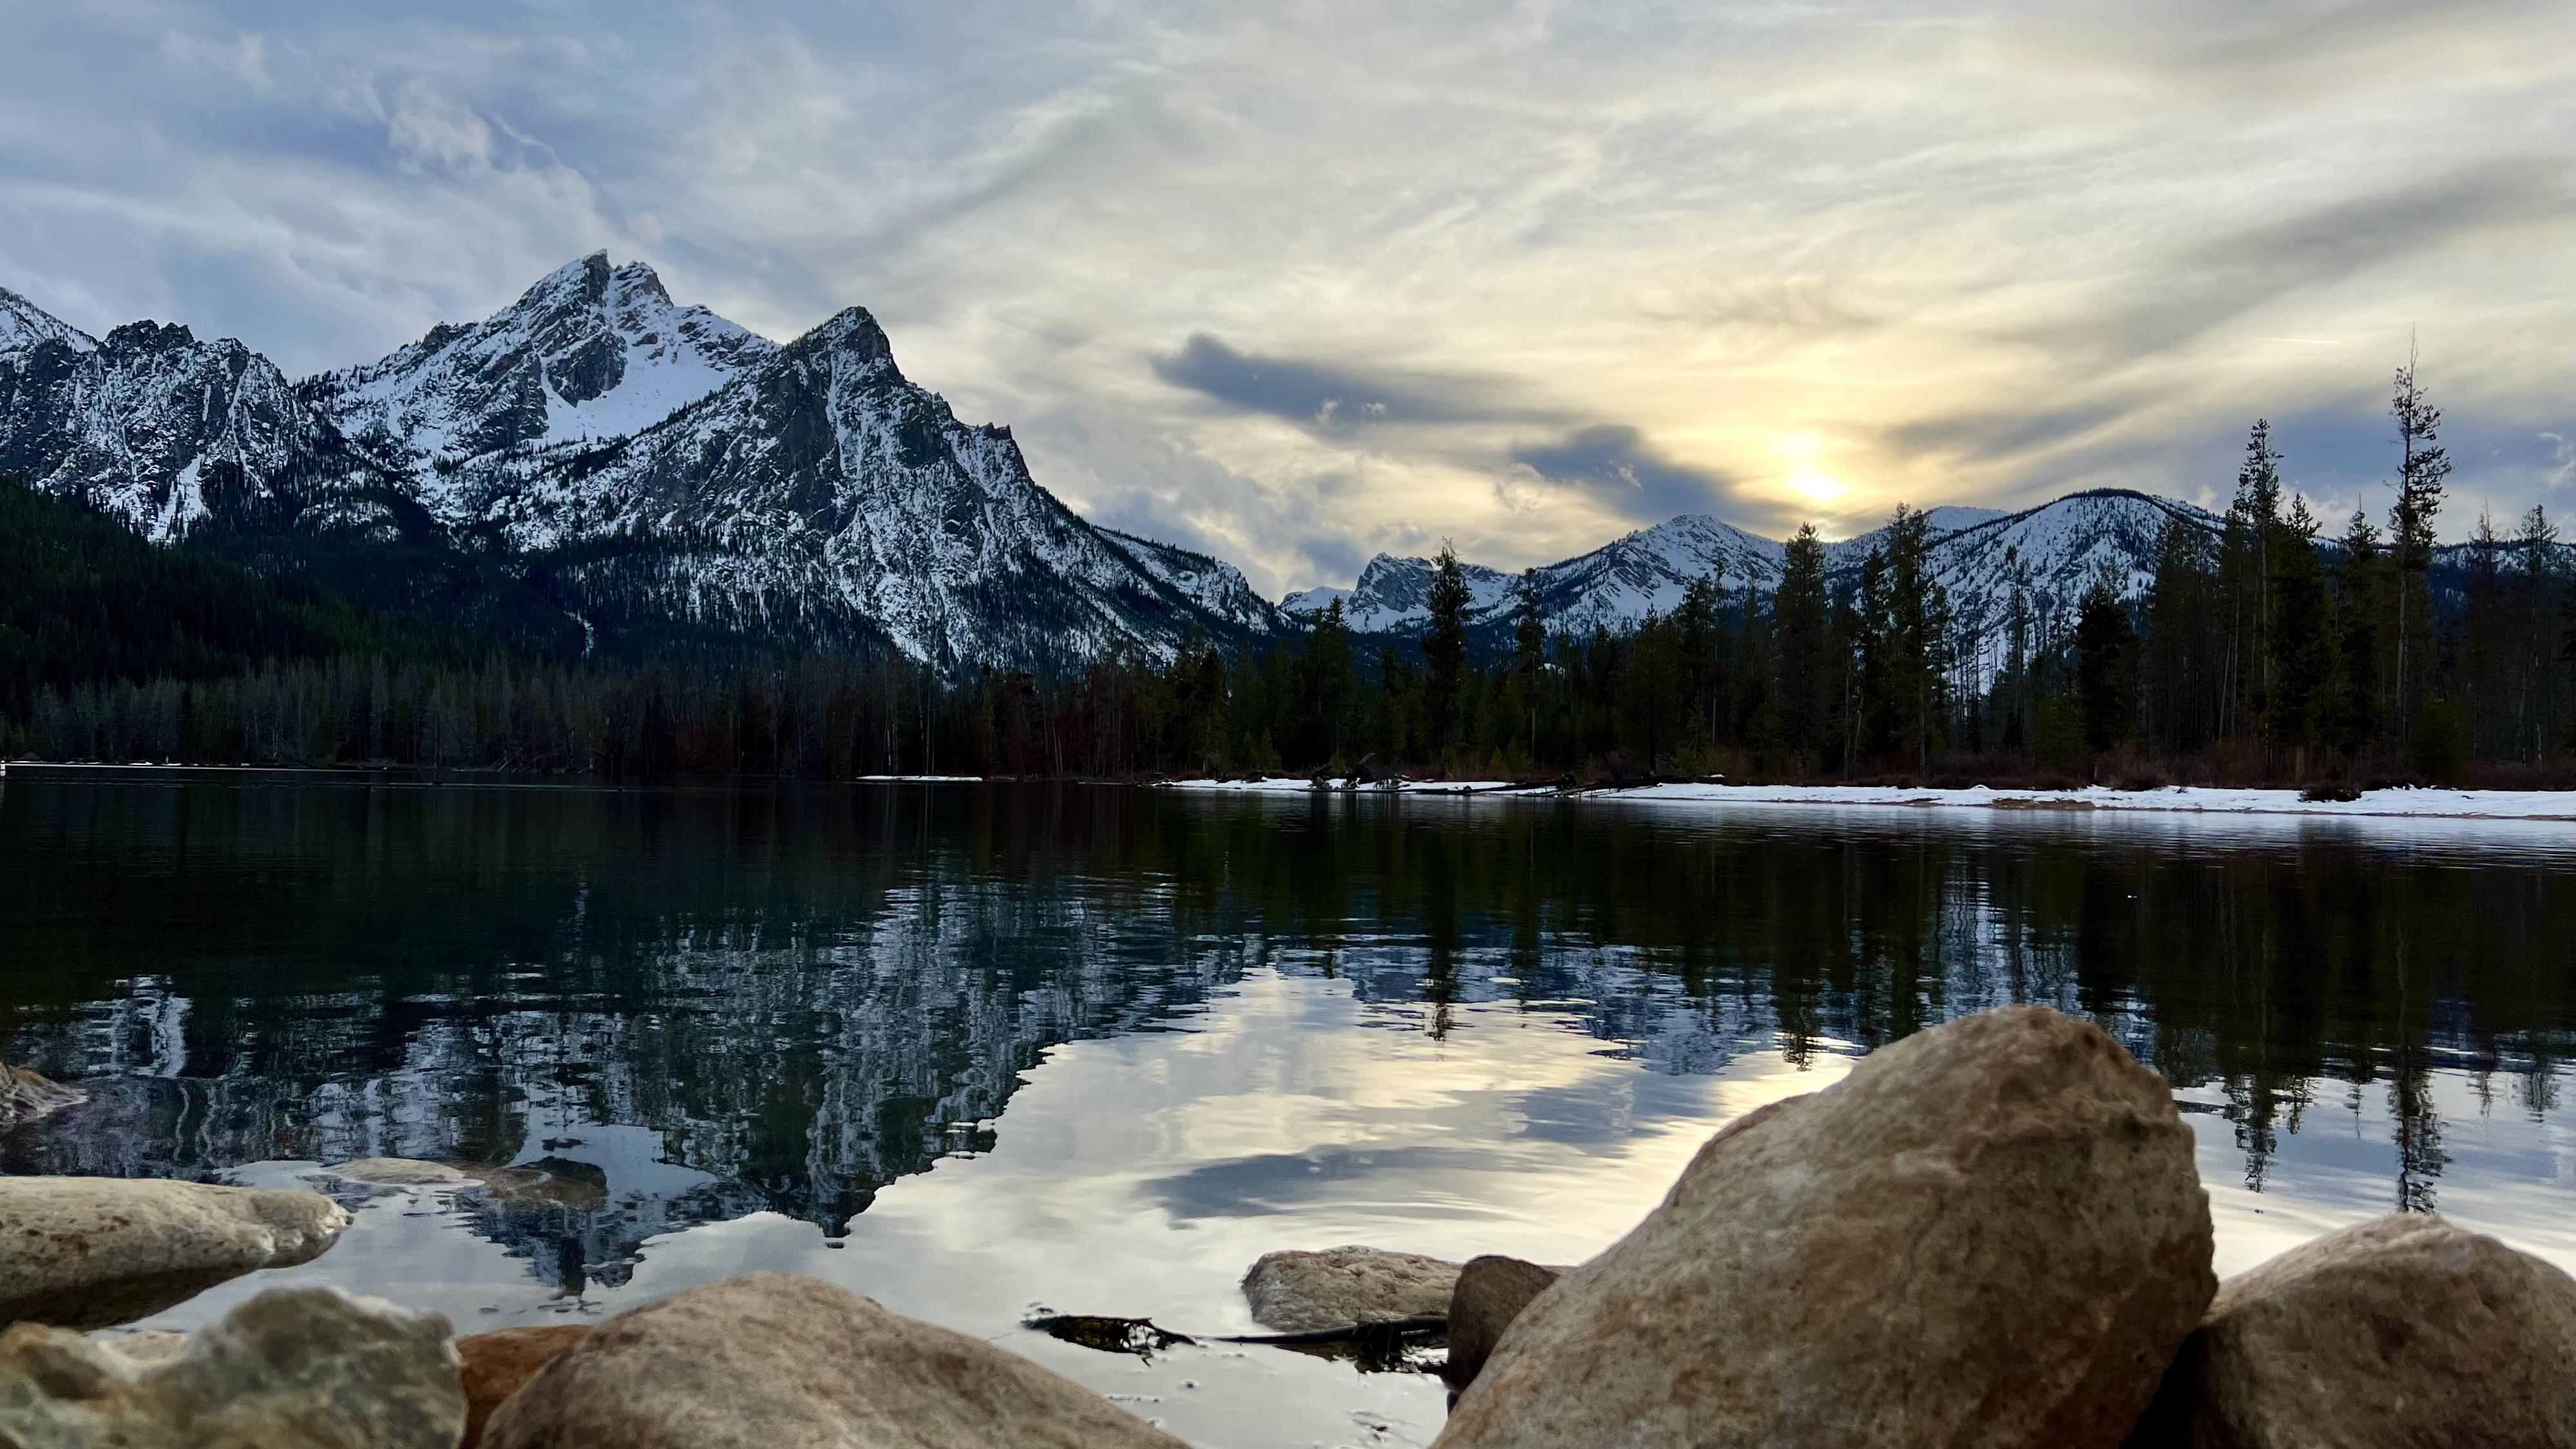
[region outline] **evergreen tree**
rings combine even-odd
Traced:
[[[1883,553],[1875,547],[1863,567],[1861,611],[1866,622],[1863,655],[1865,702],[1872,754],[1908,754],[1918,770],[1927,770],[1930,751],[1945,742],[1950,620],[1946,593],[1929,572],[1929,527],[1927,515],[1900,503],[1887,528]]]
[[[1824,544],[1812,524],[1805,524],[1789,542],[1772,606],[1778,661],[1776,690],[1780,745],[1799,774],[1817,768],[1826,757],[1827,726],[1838,701],[1830,691],[1840,672],[1832,657],[1831,617]]]
[[[2107,572],[2096,578],[2082,600],[2076,628],[2077,688],[2086,746],[2098,755],[2132,736],[2136,724],[2138,638],[2128,610]]]
[[[2221,544],[2220,574],[2229,609],[2229,643],[2226,674],[2221,683],[2221,731],[2234,735],[2259,724],[2265,713],[2274,670],[2271,630],[2274,578],[2273,553],[2281,532],[2279,456],[2270,443],[2268,420],[2258,418],[2251,430]]]
[[[2396,719],[2401,745],[2411,737],[2412,724],[2430,687],[2432,668],[2432,607],[2428,579],[2436,538],[2434,520],[2444,501],[2445,482],[2453,467],[2438,439],[2441,411],[2429,403],[2418,378],[2416,360],[2410,348],[2409,361],[2395,373],[2391,406],[2401,449],[2396,501],[2392,507],[2390,545],[2396,569]]]
[[[2146,606],[2144,681],[2145,711],[2149,736],[2160,749],[2180,755],[2197,751],[2217,738],[2223,726],[2221,673],[2226,657],[2225,617],[2212,605],[2219,595],[2217,557],[2208,537],[2200,528],[2170,517],[2159,532]]]
[[[2263,718],[2263,735],[2270,744],[2293,751],[2294,775],[2304,775],[2308,752],[2319,742],[2322,718],[2330,702],[2335,660],[2332,609],[2323,562],[2315,544],[2318,525],[2303,497],[2294,500],[2269,552],[2274,578],[2270,638],[2274,660],[2274,675]]]
[[[2339,690],[2333,729],[2334,744],[2348,757],[2359,761],[2376,743],[2384,722],[2382,657],[2386,633],[2381,624],[2387,607],[2386,560],[2377,528],[2365,512],[2356,509],[2344,537],[2336,591]]]
[[[1539,757],[1538,720],[1545,665],[1546,633],[1535,569],[1524,569],[1517,591],[1514,636],[1514,683],[1518,692],[1520,721],[1526,732],[1526,747],[1533,761]]]
[[[1728,701],[1727,641],[1721,622],[1720,584],[1707,574],[1687,583],[1684,596],[1671,621],[1676,636],[1681,697],[1689,727],[1702,744],[1713,745],[1722,740]]]
[[[1355,663],[1342,600],[1335,596],[1319,618],[1308,641],[1306,655],[1307,690],[1314,718],[1309,758],[1325,764],[1344,757],[1356,680]]]
[[[1467,664],[1466,616],[1473,598],[1453,546],[1445,541],[1436,559],[1428,598],[1429,620],[1422,644],[1425,666],[1425,722],[1428,748],[1435,754],[1444,753],[1457,738],[1461,687]]]

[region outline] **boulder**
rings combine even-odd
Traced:
[[[397,1157],[372,1157],[345,1162],[326,1168],[329,1173],[345,1180],[381,1186],[441,1186],[462,1184],[468,1181],[467,1173],[445,1163]]]
[[[323,1288],[263,1292],[192,1336],[178,1354],[145,1361],[65,1330],[23,1323],[0,1335],[0,1442],[21,1449],[452,1449],[464,1423],[464,1406],[445,1319]]]
[[[2211,1218],[2194,1168],[2194,1144],[2165,1083],[2091,1023],[2025,1006],[1964,1018],[1879,1049],[1831,1088],[1754,1111],[1711,1138],[1657,1209],[1625,1238],[1536,1297],[1507,1329],[1436,1442],[1445,1449],[1601,1445],[1609,1425],[1623,1449],[1669,1446],[1952,1446],[1956,1449],[2110,1449],[2121,1444],[2213,1295]]]
[[[1316,1251],[1282,1251],[1266,1254],[1249,1269],[1241,1285],[1255,1322],[1279,1333],[1298,1333],[1344,1328],[1365,1323],[1443,1316],[1460,1272],[1459,1264],[1426,1256],[1355,1246]]]
[[[1459,1272],[1446,1312],[1448,1357],[1442,1373],[1454,1394],[1472,1384],[1504,1331],[1534,1298],[1555,1282],[1568,1269],[1552,1268],[1505,1256],[1489,1255],[1471,1259]]]
[[[306,1262],[330,1247],[350,1220],[345,1210],[315,1192],[240,1188],[168,1180],[65,1177],[0,1177],[0,1323],[24,1319],[78,1329],[106,1327],[140,1318],[183,1301],[208,1287],[257,1269]]]
[[[983,1340],[891,1313],[869,1300],[816,1278],[757,1272],[700,1286],[612,1317],[552,1361],[495,1412],[486,1427],[482,1449],[979,1449],[1183,1449],[1177,1440],[1083,1388]]]
[[[2302,1449],[2312,1445],[2365,1445],[2379,1449],[2576,1449],[2576,1279],[2536,1258],[2427,1215],[2398,1215],[2329,1234],[2227,1282],[2168,1373],[2163,1390],[2132,1443],[2140,1449]]]
[[[34,1071],[0,1062],[0,1129],[40,1118],[52,1112],[87,1100],[87,1094],[80,1089],[57,1083]]]
[[[120,1355],[139,1366],[162,1362],[184,1353],[190,1341],[190,1335],[182,1332],[159,1330],[138,1330],[107,1335],[92,1340],[105,1349]]]
[[[467,1406],[464,1435],[458,1449],[476,1449],[492,1412],[548,1363],[594,1331],[590,1324],[565,1324],[496,1330],[459,1339],[455,1346],[461,1362],[461,1385]]]

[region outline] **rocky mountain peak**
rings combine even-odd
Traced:
[[[96,348],[97,342],[78,329],[45,312],[19,294],[0,287],[0,354],[28,351],[47,341],[59,342],[76,352],[89,352]]]
[[[640,433],[720,388],[777,346],[704,308],[676,306],[658,275],[641,261],[614,267],[603,250],[564,265],[537,282],[508,307],[479,323],[439,325],[418,341],[375,362],[310,378],[301,390],[347,434],[380,450],[386,462],[418,480],[423,502],[453,523],[471,516],[530,458]]]

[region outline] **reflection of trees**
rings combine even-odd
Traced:
[[[2010,827],[1893,815],[1836,821],[1789,813],[1711,819],[1540,803],[1461,810],[1436,803],[1335,800],[1201,802],[1157,815],[1155,858],[1173,862],[1183,928],[1215,935],[1257,919],[1273,941],[1345,936],[1354,912],[1400,944],[1365,965],[1340,961],[1371,996],[1583,1001],[1594,1030],[1674,1069],[1705,1069],[1750,1046],[1778,1046],[1796,1061],[1826,1040],[1872,1047],[1945,1017],[2009,1001],[2040,1001],[2093,1016],[2181,1086],[2214,1085],[2246,1155],[2249,1186],[2262,1187],[2283,1126],[2294,1132],[2319,1083],[2389,1081],[2403,1206],[2424,1207],[2447,1159],[2429,1082],[2435,1062],[2468,1058],[2515,1075],[2526,1111],[2551,1112],[2576,1017],[2576,958],[2563,945],[2576,920],[2576,872],[2481,859],[2475,869],[2321,824],[2283,841],[2239,842],[2157,822],[2014,822]]]
[[[491,1204],[480,1223],[572,1283],[617,1275],[642,1238],[685,1222],[768,1207],[835,1227],[889,1181],[984,1142],[1020,1078],[1054,1042],[1146,1025],[1253,966],[1345,976],[1362,1000],[1417,1005],[1434,1031],[1464,1002],[1559,1006],[1654,1070],[1713,1071],[1744,1050],[1864,1050],[1953,1015],[2018,1000],[2089,1013],[2182,1086],[2215,1086],[2257,1186],[2319,1084],[2389,1082],[2403,1205],[2427,1207],[2445,1161],[2430,1086],[2435,1065],[2465,1058],[2515,1077],[2522,1111],[2549,1114],[2576,1015],[2576,876],[2534,867],[2453,868],[2317,829],[2289,844],[2235,845],[2133,822],[1958,822],[1894,811],[1853,821],[1785,812],[1715,819],[1574,805],[1190,798],[1108,789],[567,793],[46,789],[0,791],[0,844],[23,851],[0,876],[0,1046],[54,1075],[114,1079],[63,1129],[0,1140],[0,1159],[26,1170],[203,1175],[247,1159],[388,1154],[499,1162],[584,1123],[641,1125],[702,1182],[610,1202]]]

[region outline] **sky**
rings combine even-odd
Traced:
[[[2389,375],[2414,345],[2458,466],[2444,534],[2576,497],[2576,7],[2559,0],[2249,4],[1129,4],[963,0],[944,6],[466,0],[441,5],[0,0],[0,283],[93,333],[144,316],[246,341],[296,375],[380,356],[439,322],[486,316],[561,263],[596,249],[653,264],[674,294],[783,341],[856,303],[884,323],[903,369],[972,419],[1010,424],[1040,482],[1096,521],[1218,553],[1267,592],[1350,580],[1369,554],[1437,548],[1508,568],[1558,560],[1679,513],[1708,513],[1762,533],[1864,531],[1898,502],[2023,507],[2081,487],[2122,486],[2223,505],[2252,418],[2272,419],[2290,478],[2329,520],[2389,502]]]

